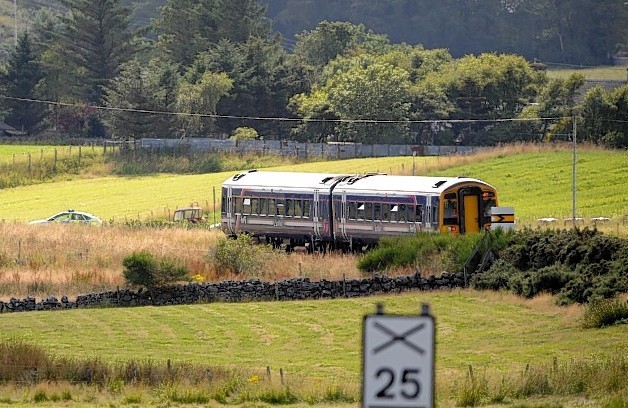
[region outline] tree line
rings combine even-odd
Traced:
[[[585,81],[580,74],[564,79],[550,79],[539,64],[531,64],[522,54],[486,52],[455,57],[447,48],[429,48],[419,43],[394,42],[387,36],[350,21],[320,21],[312,30],[300,32],[290,50],[286,49],[282,35],[273,29],[265,7],[256,0],[166,0],[149,26],[132,25],[133,10],[123,0],[58,0],[62,7],[55,9],[43,8],[34,14],[29,29],[21,31],[16,45],[0,73],[0,115],[6,123],[34,135],[59,134],[73,136],[130,139],[142,137],[208,137],[219,133],[248,138],[276,138],[318,142],[343,141],[368,143],[453,144],[487,145],[518,140],[545,140],[570,134],[574,118],[578,121],[578,138],[615,147],[628,147],[628,85],[609,91],[595,87],[582,97],[579,91]]]

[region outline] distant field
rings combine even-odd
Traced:
[[[624,66],[606,66],[604,67],[587,68],[557,69],[550,69],[547,71],[547,75],[552,78],[565,78],[575,73],[584,75],[586,79],[595,80],[628,80],[628,67]]]
[[[560,219],[572,216],[572,152],[568,149],[533,147],[520,152],[514,150],[468,157],[397,157],[321,162],[275,167],[270,170],[322,172],[384,172],[392,174],[401,174],[432,175],[454,176],[463,175],[479,178],[492,184],[500,191],[501,205],[514,206],[518,222],[531,223],[538,218],[553,217]],[[192,175],[159,175],[139,177],[102,177],[87,179],[78,179],[0,190],[0,219],[23,221],[42,217],[70,208],[92,212],[107,220],[141,219],[166,217],[176,208],[196,202],[210,211],[220,203],[220,184],[236,172],[232,171],[212,174]],[[576,216],[581,217],[608,217],[624,223],[628,212],[628,178],[626,174],[628,167],[628,152],[582,148],[577,151],[576,180]]]

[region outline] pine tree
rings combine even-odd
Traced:
[[[131,10],[121,5],[120,0],[59,0],[68,9],[68,13],[63,17],[64,27],[61,41],[64,45],[61,49],[62,57],[74,68],[73,73],[77,84],[83,84],[76,92],[78,97],[97,105],[101,105],[104,101],[104,90],[119,73],[122,65],[131,59],[137,50],[137,44],[134,40],[136,35],[128,29]]]
[[[46,105],[35,101],[37,97],[37,87],[42,77],[39,60],[33,49],[32,42],[27,31],[19,36],[17,47],[11,53],[6,72],[1,79],[4,86],[7,98],[4,105],[10,111],[5,119],[6,123],[18,129],[30,132],[36,131],[40,126],[46,112]]]

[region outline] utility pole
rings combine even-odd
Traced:
[[[576,163],[577,159],[576,154],[576,146],[577,148],[576,139],[576,121],[577,117],[575,114],[573,117],[573,138],[572,136],[573,144],[573,153],[572,176],[572,220],[575,228],[577,224],[576,219]]]
[[[17,0],[13,0],[14,6],[14,40],[15,48],[17,48],[18,38],[18,31],[17,12]]]

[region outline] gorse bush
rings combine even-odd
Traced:
[[[123,274],[126,281],[131,284],[146,287],[152,293],[156,288],[172,284],[181,281],[189,280],[188,273],[185,267],[170,259],[164,259],[158,260],[151,254],[145,251],[135,252],[124,258],[123,263],[124,269]]]
[[[620,299],[602,299],[600,300],[595,300],[587,305],[583,318],[583,328],[599,328],[616,324],[628,324],[628,301]]]
[[[426,268],[435,263],[441,265],[443,271],[456,272],[462,271],[465,263],[484,235],[478,234],[470,234],[458,236],[453,236],[446,234],[420,233],[410,237],[385,237],[380,240],[378,247],[364,255],[359,261],[357,267],[364,272],[373,272],[413,266],[422,269]],[[493,250],[498,251],[505,247],[508,237],[510,233],[504,233],[501,229],[491,233],[490,245]]]
[[[619,237],[607,236],[597,231],[584,228],[567,230],[534,230],[526,229],[511,235],[505,247],[498,252],[499,260],[493,264],[487,272],[474,275],[471,279],[471,285],[478,289],[507,289],[518,295],[530,298],[542,293],[550,293],[557,296],[558,304],[585,303],[598,299],[612,298],[622,293],[628,292],[628,240]]]

